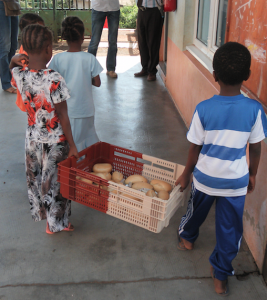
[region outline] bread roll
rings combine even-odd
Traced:
[[[90,173],[96,176],[103,178],[101,179],[111,180],[111,174],[109,173],[100,173],[92,172]]]
[[[117,171],[113,172],[112,176],[112,180],[117,183],[121,182],[121,181],[123,178],[123,174]]]
[[[98,173],[110,173],[112,170],[112,165],[108,163],[97,163],[99,164],[95,164],[93,167],[93,172]]]
[[[109,187],[107,186],[101,185],[100,188],[104,190],[108,191]]]
[[[146,196],[153,197],[157,197],[156,192],[155,194],[154,190],[150,189],[152,190],[149,190],[146,194]]]
[[[152,190],[153,188],[153,186],[148,183],[144,182],[137,182],[133,184],[132,187],[134,189],[138,190],[143,189],[147,189]]]
[[[84,182],[89,184],[93,184],[94,183],[90,180],[79,176],[76,176],[76,179]]]
[[[129,176],[125,181],[125,184],[127,184],[131,182],[131,183],[142,182],[147,182],[147,179],[140,175],[133,175]]]
[[[172,189],[171,185],[168,183],[164,181],[155,179],[150,182],[150,183],[153,187],[155,191],[159,192],[160,191],[165,191],[170,192]]]
[[[169,194],[168,192],[164,191],[159,191],[158,194],[158,198],[162,199],[163,200],[168,200],[170,195]]]

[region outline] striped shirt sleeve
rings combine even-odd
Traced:
[[[203,145],[205,136],[205,131],[202,124],[197,110],[195,110],[189,130],[187,134],[187,139],[192,143],[198,145]]]
[[[262,107],[261,107],[258,112],[257,118],[255,123],[251,131],[248,142],[252,144],[255,143],[257,143],[261,141],[267,137],[267,121],[266,116]]]

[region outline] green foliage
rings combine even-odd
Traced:
[[[119,26],[120,28],[124,28],[135,29],[136,27],[136,21],[137,17],[138,9],[136,5],[132,6],[125,6],[121,8],[120,13],[120,21]]]

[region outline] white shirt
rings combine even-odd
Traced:
[[[158,2],[158,5],[161,5],[162,4],[162,0],[157,0],[157,1],[156,3],[156,0],[143,0],[142,2],[142,6],[149,8],[159,7],[157,6],[157,2]],[[137,0],[136,0],[136,4],[137,2]]]
[[[115,11],[120,10],[120,7],[119,0],[91,0],[91,8],[97,11],[107,12],[108,11]]]

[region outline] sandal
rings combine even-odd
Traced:
[[[15,94],[17,94],[17,89],[16,89],[12,87],[9,88],[3,91],[10,93]]]
[[[68,227],[65,228],[61,231],[74,231],[74,226],[70,223],[69,222]]]
[[[226,284],[225,291],[221,293],[218,293],[215,291],[218,295],[225,297],[229,295],[229,292],[228,279],[226,279]],[[215,270],[212,265],[210,269],[212,280],[213,278],[213,282],[216,278],[215,275]],[[217,280],[219,280],[218,278]]]
[[[68,227],[65,228],[61,231],[74,231],[74,226],[70,223],[69,222]],[[48,223],[47,222],[46,231],[47,234],[53,234],[58,232],[54,232],[50,231]],[[59,232],[61,232],[60,230]]]
[[[190,250],[188,251],[193,250],[193,248],[191,249],[186,248],[186,247],[179,234],[178,229],[177,231],[178,246],[177,244],[178,251],[179,250],[183,251]]]

